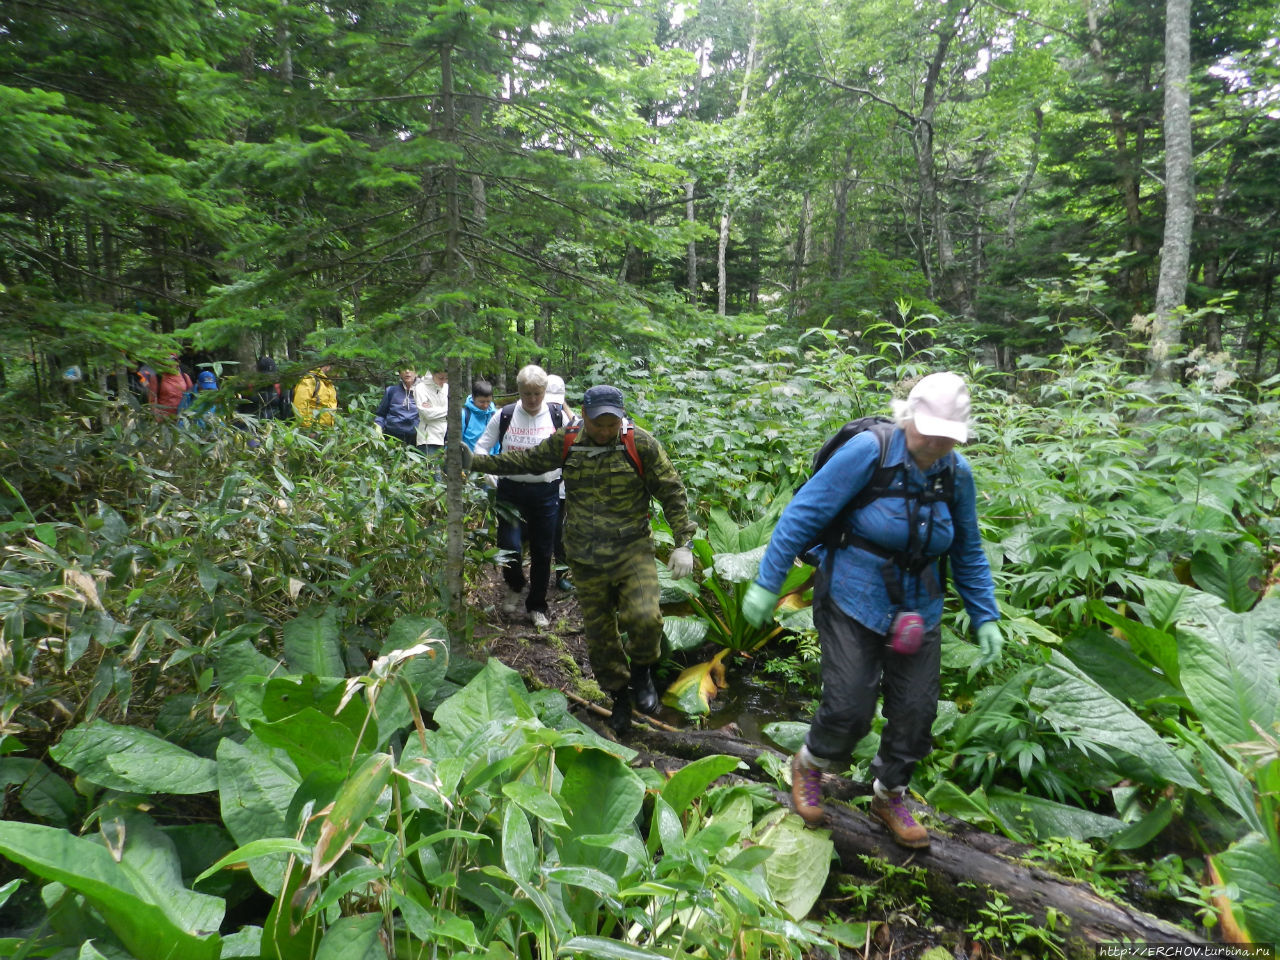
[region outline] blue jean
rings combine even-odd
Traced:
[[[887,638],[871,630],[844,613],[832,599],[829,591],[815,591],[814,618],[821,644],[822,697],[805,742],[812,756],[845,765],[858,742],[870,731],[878,698],[883,697],[884,724],[879,750],[871,765],[871,774],[890,790],[908,785],[917,763],[932,750],[932,729],[940,693],[940,630],[937,626],[926,632],[919,651],[913,655],[899,655],[886,647]]]
[[[521,592],[528,582],[529,591],[525,606],[528,612],[547,612],[547,595],[559,508],[559,480],[548,483],[516,481],[503,478],[498,481],[497,498],[500,503],[506,503],[520,515],[521,523],[508,520],[499,512],[497,542],[501,549],[513,551],[515,557],[504,566],[504,579],[510,589]],[[530,552],[530,568],[527,582],[523,570],[522,558],[522,524],[527,530],[527,539]]]

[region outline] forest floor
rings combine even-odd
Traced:
[[[479,621],[475,635],[476,653],[483,651],[521,674],[532,688],[556,688],[575,698],[609,707],[609,697],[601,693],[592,675],[575,594],[562,592],[552,584],[547,594],[551,629],[541,632],[531,624],[523,607],[510,617],[499,610],[506,586],[496,569],[470,592],[469,602]],[[850,897],[841,885],[884,882],[872,874],[853,877],[833,869],[824,897],[815,907],[812,916],[853,923],[878,921],[866,946],[860,951],[842,951],[842,959],[879,960],[890,957],[911,960],[925,956],[938,957],[939,946],[957,960],[983,960],[996,956],[982,944],[974,944],[958,923],[939,924],[911,904],[901,904],[898,909],[850,911]],[[603,716],[579,704],[575,714],[608,738]],[[663,706],[659,720],[676,728],[685,726],[682,715]],[[794,716],[767,719],[802,719]]]

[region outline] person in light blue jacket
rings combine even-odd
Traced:
[[[471,393],[464,405],[462,413],[462,441],[469,449],[474,450],[477,442],[484,433],[491,419],[499,411],[493,404],[493,389],[490,383],[483,379],[477,379],[473,381]]]
[[[772,614],[780,588],[795,558],[807,552],[833,520],[842,520],[839,539],[813,551],[818,564],[813,609],[822,649],[822,697],[804,745],[792,760],[793,804],[810,827],[822,822],[821,772],[844,768],[858,742],[870,731],[878,697],[882,697],[885,722],[878,753],[870,766],[875,779],[871,809],[903,847],[928,847],[928,832],[913,819],[903,796],[916,765],[932,748],[931,730],[940,693],[940,633],[945,575],[938,562],[944,556],[977,635],[983,667],[999,660],[1002,643],[992,577],[978,529],[975,484],[969,462],[953,447],[969,438],[970,397],[963,378],[949,372],[921,378],[905,401],[894,401],[894,422],[855,434],[804,484],[782,514],[742,606],[745,617],[757,626]]]

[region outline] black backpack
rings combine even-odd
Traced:
[[[510,426],[518,401],[503,406],[500,411],[497,442],[494,448],[490,451],[490,455],[500,451],[506,433]],[[564,408],[562,404],[553,402],[546,403],[554,428],[558,431],[564,424]]]
[[[929,488],[919,493],[909,493],[902,489],[893,489],[892,484],[901,469],[900,465],[889,466],[885,464],[890,438],[895,428],[893,421],[883,416],[870,416],[847,422],[821,446],[814,456],[811,471],[811,477],[841,448],[855,435],[871,430],[879,443],[879,458],[876,470],[866,485],[801,552],[800,558],[807,563],[816,567],[819,562],[814,552],[819,545],[825,547],[828,564],[836,550],[852,544],[860,546],[892,562],[900,568],[919,571],[928,561],[918,550],[893,553],[848,533],[848,520],[853,512],[882,497],[891,496],[914,499],[921,503],[945,502],[950,507],[954,497],[954,458],[949,456],[945,469],[933,477]],[[910,533],[912,545],[918,544],[913,522]]]

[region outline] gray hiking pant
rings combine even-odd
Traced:
[[[837,767],[847,764],[856,745],[871,729],[878,697],[883,697],[884,724],[878,753],[871,765],[871,773],[889,790],[908,785],[916,764],[932,750],[932,729],[940,693],[940,628],[936,625],[926,632],[918,653],[908,656],[896,654],[886,647],[886,636],[873,632],[843,612],[825,591],[815,590],[814,618],[821,644],[822,697],[805,742],[811,755],[833,762]]]

